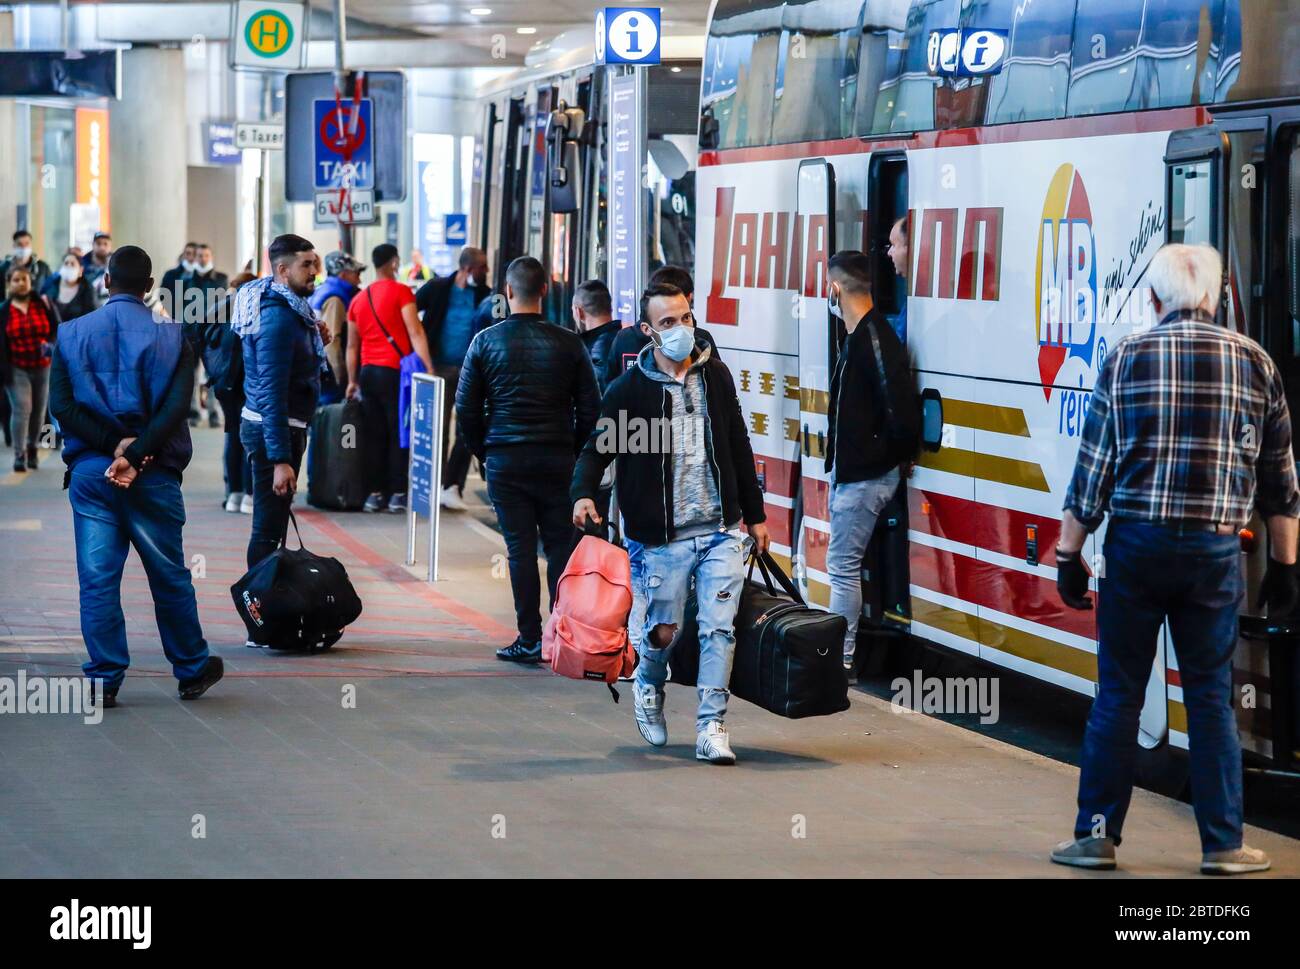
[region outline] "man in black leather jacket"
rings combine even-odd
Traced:
[[[515,259],[506,270],[505,290],[511,316],[475,335],[465,357],[456,394],[457,421],[465,442],[486,468],[489,494],[505,538],[519,634],[515,642],[496,652],[499,659],[532,664],[541,660],[540,585],[535,556],[539,534],[546,554],[549,591],[553,602],[556,584],[575,543],[567,494],[576,456],[595,427],[600,403],[594,370],[580,336],[545,319],[541,312],[548,284],[542,264],[530,256]]]

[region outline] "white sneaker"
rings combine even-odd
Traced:
[[[639,731],[645,740],[653,746],[661,747],[665,745],[667,740],[666,723],[663,710],[664,695],[652,686],[634,685],[633,690],[635,720]]]
[[[1261,850],[1244,845],[1240,848],[1235,850],[1204,853],[1200,871],[1204,874],[1215,875],[1230,875],[1265,871],[1270,868],[1271,863],[1266,853]]]
[[[228,496],[223,510],[229,513],[239,513],[242,502],[245,497],[243,493],[233,492]]]
[[[439,503],[442,508],[452,511],[466,511],[468,506],[466,505],[457,489],[453,485],[443,489],[440,494]]]
[[[718,721],[709,721],[704,731],[697,733],[696,759],[720,765],[730,765],[735,763],[736,757],[730,746],[728,734],[724,724]]]
[[[253,515],[254,505],[253,495],[249,494],[245,494],[242,498],[238,509],[241,514]]]

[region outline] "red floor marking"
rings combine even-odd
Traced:
[[[326,516],[314,511],[302,510],[295,513],[298,518],[312,526],[361,561],[391,581],[413,584],[420,595],[436,607],[487,634],[505,639],[514,639],[515,630],[435,590],[426,583],[410,574],[401,566],[389,561],[362,542],[354,538]]]

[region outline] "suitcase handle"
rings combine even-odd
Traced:
[[[760,554],[755,550],[750,553],[748,579],[752,581],[754,568],[757,564],[769,594],[776,595],[776,590],[773,584],[774,579],[784,592],[801,606],[806,606],[806,602],[791,578],[787,576],[776,561],[766,552]]]

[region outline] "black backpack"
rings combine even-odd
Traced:
[[[208,385],[218,394],[243,394],[244,370],[241,340],[230,325],[228,313],[217,313],[195,328],[197,348],[208,376]],[[233,308],[233,298],[228,306]]]
[[[254,566],[231,587],[232,598],[253,643],[277,649],[306,651],[312,653],[324,651],[340,639],[344,628],[359,617],[362,605],[343,565],[335,559],[316,555],[305,549],[294,516],[290,511],[290,518],[298,535],[299,549],[287,547],[287,530],[279,548]]]

